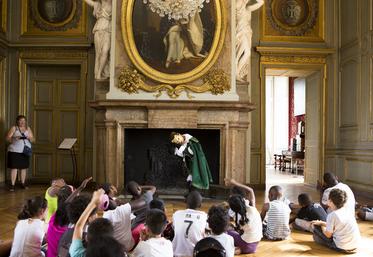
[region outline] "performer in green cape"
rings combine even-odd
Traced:
[[[210,171],[206,158],[200,143],[199,143],[198,139],[188,134],[183,134],[172,132],[170,136],[171,142],[176,145],[175,149],[174,154],[183,158],[183,160],[186,165],[188,172],[187,182],[190,192],[193,186],[198,189],[209,189],[209,185],[212,181],[212,177]]]

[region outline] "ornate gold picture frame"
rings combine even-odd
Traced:
[[[122,36],[126,51],[132,63],[140,73],[154,81],[176,86],[190,82],[198,79],[207,73],[217,60],[223,47],[227,24],[226,9],[224,4],[224,0],[211,0],[210,3],[206,3],[197,17],[189,18],[188,23],[194,22],[203,26],[203,45],[194,56],[189,59],[185,56],[181,59],[170,59],[166,49],[169,42],[167,37],[174,26],[178,26],[182,27],[178,21],[170,21],[167,17],[161,18],[156,14],[151,12],[142,0],[123,0],[122,5],[122,13],[121,22]],[[148,17],[148,21],[144,20]],[[151,24],[149,20],[154,22]]]

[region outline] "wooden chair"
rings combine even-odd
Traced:
[[[283,150],[285,151],[282,151],[282,171],[286,171],[286,169],[292,170],[290,169],[292,169],[291,164],[292,164],[292,160],[291,153],[289,154],[291,155],[289,155],[287,150]]]
[[[282,154],[274,154],[274,165],[275,171],[278,166],[279,170],[281,170],[282,166]]]

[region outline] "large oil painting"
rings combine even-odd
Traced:
[[[224,38],[226,23],[225,11],[223,6],[222,0],[215,0],[205,3],[201,11],[192,16],[176,20],[165,17],[161,17],[149,9],[148,5],[143,3],[143,0],[123,0],[122,13],[122,30],[127,52],[131,60],[139,70],[147,76],[154,80],[171,84],[184,83],[193,80],[202,75],[211,67],[216,60],[224,42]]]

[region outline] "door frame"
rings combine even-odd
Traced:
[[[265,148],[266,142],[265,128],[266,124],[265,119],[265,112],[266,108],[265,104],[266,100],[265,79],[267,69],[292,70],[306,70],[320,72],[321,79],[320,98],[321,100],[319,108],[320,112],[320,125],[319,136],[320,140],[319,147],[319,158],[320,162],[318,179],[321,180],[324,172],[324,168],[326,133],[326,129],[325,127],[326,121],[327,78],[327,70],[326,59],[328,55],[335,51],[332,49],[313,49],[283,48],[257,47],[257,50],[260,54],[260,68],[259,72],[260,80],[260,101],[259,105],[260,117],[260,136],[259,159],[260,163],[259,179],[261,186],[266,184]]]
[[[81,93],[82,91],[81,99],[84,99],[84,103],[80,103],[82,112],[79,118],[82,122],[82,126],[79,127],[80,146],[78,158],[80,161],[78,168],[78,180],[88,172],[83,169],[86,167],[86,155],[84,131],[86,127],[86,112],[87,76],[88,56],[87,52],[83,50],[79,51],[80,50],[40,49],[34,49],[32,50],[25,50],[20,52],[19,57],[19,94],[18,113],[29,117],[28,108],[29,104],[28,93],[28,79],[30,66],[37,65],[75,65],[80,67]]]

